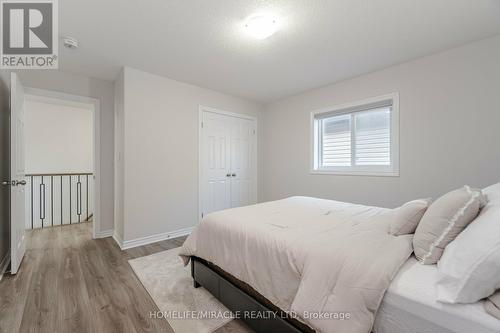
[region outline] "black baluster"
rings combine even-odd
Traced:
[[[88,173],[86,176],[86,221],[90,220],[89,219],[88,208]]]
[[[40,196],[39,200],[40,204],[40,215],[42,229],[44,227],[45,211],[45,189],[44,178],[45,177],[41,176],[40,192]],[[43,201],[42,198],[42,194],[43,196]],[[43,210],[43,215],[42,213]]]
[[[60,215],[61,227],[63,224],[63,177],[61,174],[60,179]]]
[[[34,227],[33,223],[34,219],[34,215],[33,210],[34,210],[33,206],[34,196],[33,180],[33,176],[31,176],[31,229],[35,228]]]
[[[82,200],[81,189],[80,175],[78,175],[77,188],[77,207],[78,223],[82,222],[81,221]]]
[[[54,224],[53,211],[54,211],[53,202],[53,176],[51,176],[51,226],[55,225]]]
[[[72,224],[72,201],[71,184],[71,175],[69,175],[69,206],[70,220],[70,224]]]

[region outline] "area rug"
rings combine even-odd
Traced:
[[[190,274],[190,265],[184,267],[182,261],[178,255],[180,248],[176,248],[147,256],[129,260],[130,265],[139,279],[153,299],[161,313],[155,313],[153,318],[161,319],[165,318],[176,333],[209,333],[214,331],[230,321],[229,310],[202,287],[195,289]]]

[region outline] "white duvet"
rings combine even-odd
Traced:
[[[370,332],[381,300],[393,277],[412,252],[412,235],[394,236],[388,233],[392,215],[389,209],[380,208],[306,197],[292,197],[287,199],[221,211],[207,215],[186,240],[180,253],[187,265],[190,256],[196,256],[213,263],[240,280],[248,284],[282,310],[295,312],[302,322],[319,332]]]

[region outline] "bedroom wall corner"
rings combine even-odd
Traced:
[[[188,234],[198,221],[198,146],[199,106],[203,105],[222,110],[254,116],[258,119],[258,125],[260,130],[262,105],[258,103],[204,88],[127,67],[123,69],[123,114],[121,119],[123,128],[116,131],[123,131],[122,143],[123,175],[123,207],[123,227],[122,248],[141,245],[180,235]],[[257,168],[260,176],[261,166]],[[259,146],[262,141],[258,138]]]
[[[115,100],[114,107],[114,120],[115,124],[114,141],[114,230],[113,237],[120,247],[122,247],[124,232],[124,185],[124,130],[124,106],[125,102],[124,89],[124,70],[122,69],[115,80],[114,85],[114,96]]]
[[[500,95],[498,91],[500,84],[500,36],[497,36],[330,85],[283,99],[266,105],[263,114],[264,168],[263,172],[264,200],[273,200],[294,195],[304,195],[377,206],[396,207],[407,201],[421,197],[436,197],[465,184],[477,187],[487,186],[499,181],[500,151],[491,148],[491,143],[500,141],[500,132],[497,127],[500,122]],[[361,100],[399,91],[400,101],[400,177],[343,176],[339,175],[313,175],[309,173],[311,152],[310,111]]]

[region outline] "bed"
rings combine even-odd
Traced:
[[[412,254],[411,235],[392,236],[389,232],[392,210],[306,197],[293,197],[287,199],[213,213],[206,216],[184,243],[180,253],[187,265],[190,259],[196,286],[202,285],[211,292],[232,310],[242,310],[277,311],[283,315],[272,318],[244,320],[258,332],[369,332],[372,328],[378,333],[411,332],[422,325],[417,322],[420,318],[432,318],[424,313],[442,309],[429,307],[432,302],[414,302],[416,309],[409,306],[413,301],[411,293],[405,294],[412,284],[411,277],[418,269],[408,266],[415,260],[408,257]],[[484,326],[476,332],[495,332],[495,323],[491,321],[485,325],[477,304],[478,322]],[[434,327],[427,324],[428,332],[435,332],[435,328],[447,328],[439,323]],[[451,327],[450,332],[458,332],[457,327],[475,327],[473,321],[469,321],[470,326]],[[403,315],[414,318],[399,322]]]
[[[483,301],[472,304],[446,304],[436,301],[436,292],[435,288],[437,276],[437,270],[436,265],[421,265],[413,256],[407,260],[391,283],[384,297],[376,317],[373,331],[377,333],[468,333],[500,333],[500,321],[486,313],[483,307]]]

